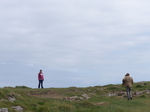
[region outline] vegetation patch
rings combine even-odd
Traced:
[[[144,109],[144,112],[150,112],[149,103],[150,105],[150,89],[149,91],[150,86],[150,82],[146,82],[142,83],[135,83],[132,89],[133,96],[133,100],[127,100],[126,95],[126,89],[121,84],[115,85],[110,84],[112,85],[99,86],[79,88],[75,87],[65,88],[55,88],[35,89],[29,88],[25,86],[16,86],[15,88],[11,87],[0,88],[0,109],[8,109],[9,112],[15,112],[17,108],[18,109],[23,110],[23,112],[142,112]],[[9,99],[10,97],[15,99],[14,101],[10,101]],[[72,100],[67,100],[69,99],[74,99]]]

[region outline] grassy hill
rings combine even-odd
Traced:
[[[140,83],[135,83],[132,91],[133,93],[133,99],[131,100],[127,100],[125,93],[125,88],[120,85],[112,85],[100,86],[81,88],[74,87],[64,88],[55,88],[35,89],[29,88],[25,86],[16,86],[15,88],[11,87],[0,88],[0,109],[3,108],[8,108],[9,112],[17,112],[11,107],[16,106],[20,106],[23,110],[23,112],[150,112],[150,82],[142,82]]]

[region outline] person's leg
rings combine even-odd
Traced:
[[[130,98],[129,87],[126,87],[127,99],[130,100]]]
[[[38,88],[40,88],[40,79],[39,81]]]
[[[132,98],[132,92],[130,87],[129,89],[129,94],[131,100]]]
[[[41,86],[43,89],[43,80],[41,80]]]

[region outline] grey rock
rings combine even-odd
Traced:
[[[2,108],[1,110],[0,108],[0,112],[8,112],[8,108]]]
[[[108,93],[109,98],[110,97],[113,96],[117,96],[119,94],[115,93]]]
[[[82,95],[85,99],[89,99],[90,97],[86,94],[82,94]]]
[[[71,97],[65,97],[62,99],[71,100],[69,101],[79,100],[83,100],[84,98],[83,97],[73,96]]]
[[[146,94],[150,94],[150,90],[146,90],[146,92],[145,90]]]
[[[12,108],[17,111],[20,112],[24,111],[22,110],[24,109],[20,106],[13,106]]]
[[[8,99],[10,102],[14,102],[16,99],[16,98],[12,96],[13,97],[8,97]]]
[[[143,93],[143,91],[138,91],[140,92],[135,92],[134,95],[139,95]]]
[[[1,99],[0,102],[9,102],[7,100],[3,99]]]

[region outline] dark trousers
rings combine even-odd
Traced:
[[[130,87],[126,87],[126,91],[128,100],[132,99],[131,87],[130,89]]]
[[[39,80],[38,88],[40,88],[40,85],[42,89],[43,87],[43,80]]]

